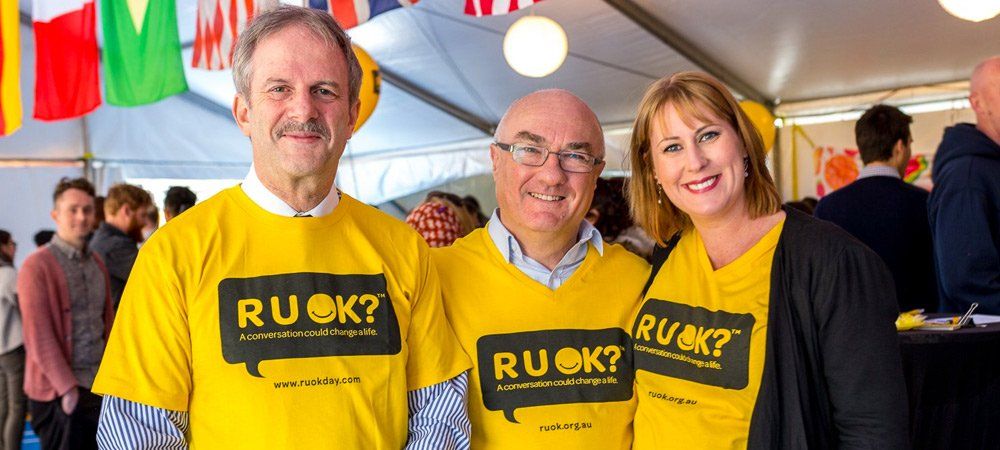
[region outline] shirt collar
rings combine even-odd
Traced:
[[[878,165],[868,165],[861,169],[857,178],[858,179],[866,178],[876,176],[886,176],[901,179],[901,177],[896,169],[891,167]]]
[[[308,211],[300,212],[291,207],[263,185],[256,173],[255,168],[252,164],[249,172],[241,185],[242,190],[251,200],[263,209],[273,214],[289,217],[306,216],[321,217],[332,213],[339,203],[339,192],[334,184],[329,194],[315,207]]]
[[[493,213],[487,225],[487,230],[493,242],[504,257],[505,261],[509,263],[515,262],[519,259],[531,259],[523,255],[523,250],[513,235],[502,223],[499,217],[500,211],[498,207]],[[578,241],[564,256],[559,266],[563,265],[566,261],[568,256],[578,253],[586,254],[586,243],[590,242],[595,248],[599,255],[603,256],[603,239],[599,231],[591,224],[585,220],[582,220],[578,234]],[[577,258],[569,258],[571,262]]]
[[[53,235],[51,241],[52,247],[70,259],[81,259],[86,251],[87,253],[86,245],[82,251],[74,247],[57,235]]]

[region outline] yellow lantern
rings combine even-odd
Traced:
[[[769,152],[774,144],[776,135],[775,118],[767,108],[759,103],[748,100],[738,102],[741,108],[760,133],[764,146],[765,152]]]
[[[354,52],[357,57],[361,67],[362,75],[359,97],[360,101],[360,109],[354,130],[356,133],[371,115],[377,105],[380,93],[381,80],[377,64],[367,52],[359,46],[352,44]]]

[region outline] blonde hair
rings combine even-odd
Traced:
[[[736,130],[749,160],[748,168],[749,176],[744,179],[746,202],[751,217],[755,218],[778,212],[781,203],[780,197],[765,163],[765,150],[759,132],[741,108],[731,93],[719,81],[707,74],[698,72],[679,72],[654,82],[647,90],[639,106],[630,142],[629,157],[632,174],[625,186],[633,219],[655,240],[662,246],[674,234],[691,226],[690,217],[670,202],[660,189],[655,180],[651,151],[650,137],[654,123],[666,106],[673,106],[686,122],[691,117],[704,121],[708,120],[707,115],[712,115],[726,122]]]

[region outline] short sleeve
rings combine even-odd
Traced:
[[[154,236],[140,251],[124,292],[105,353],[93,388],[94,392],[111,395],[134,402],[175,411],[188,411],[188,401],[192,387],[190,335],[183,288],[178,271],[179,264],[167,236]]]
[[[421,242],[418,247],[421,274],[417,276],[422,279],[412,298],[412,310],[407,341],[409,352],[407,363],[408,390],[412,391],[448,380],[471,368],[471,363],[461,346],[445,315],[442,300],[441,286],[435,268],[430,261],[428,247]]]

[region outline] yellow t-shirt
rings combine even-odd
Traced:
[[[726,266],[713,270],[699,234],[692,230],[686,231],[656,277],[633,323],[634,350],[638,404],[635,421],[635,449],[729,449],[746,448],[750,422],[760,385],[765,355],[771,267],[775,249],[783,226],[782,221],[745,253]]]
[[[440,286],[424,241],[405,225],[345,195],[333,213],[323,217],[291,218],[270,214],[255,204],[236,186],[204,202],[164,226],[144,245],[132,270],[93,391],[169,410],[189,411],[191,449],[401,449],[407,438],[407,392],[451,379],[471,367],[444,315],[440,301]]]
[[[568,280],[554,291],[535,281],[505,261],[485,229],[479,229],[450,247],[432,249],[432,258],[440,274],[446,312],[461,343],[475,364],[470,374],[468,409],[472,426],[472,449],[629,449],[632,442],[631,424],[635,407],[633,379],[626,329],[650,270],[646,262],[617,245],[604,245],[603,257],[590,245],[585,259]]]

